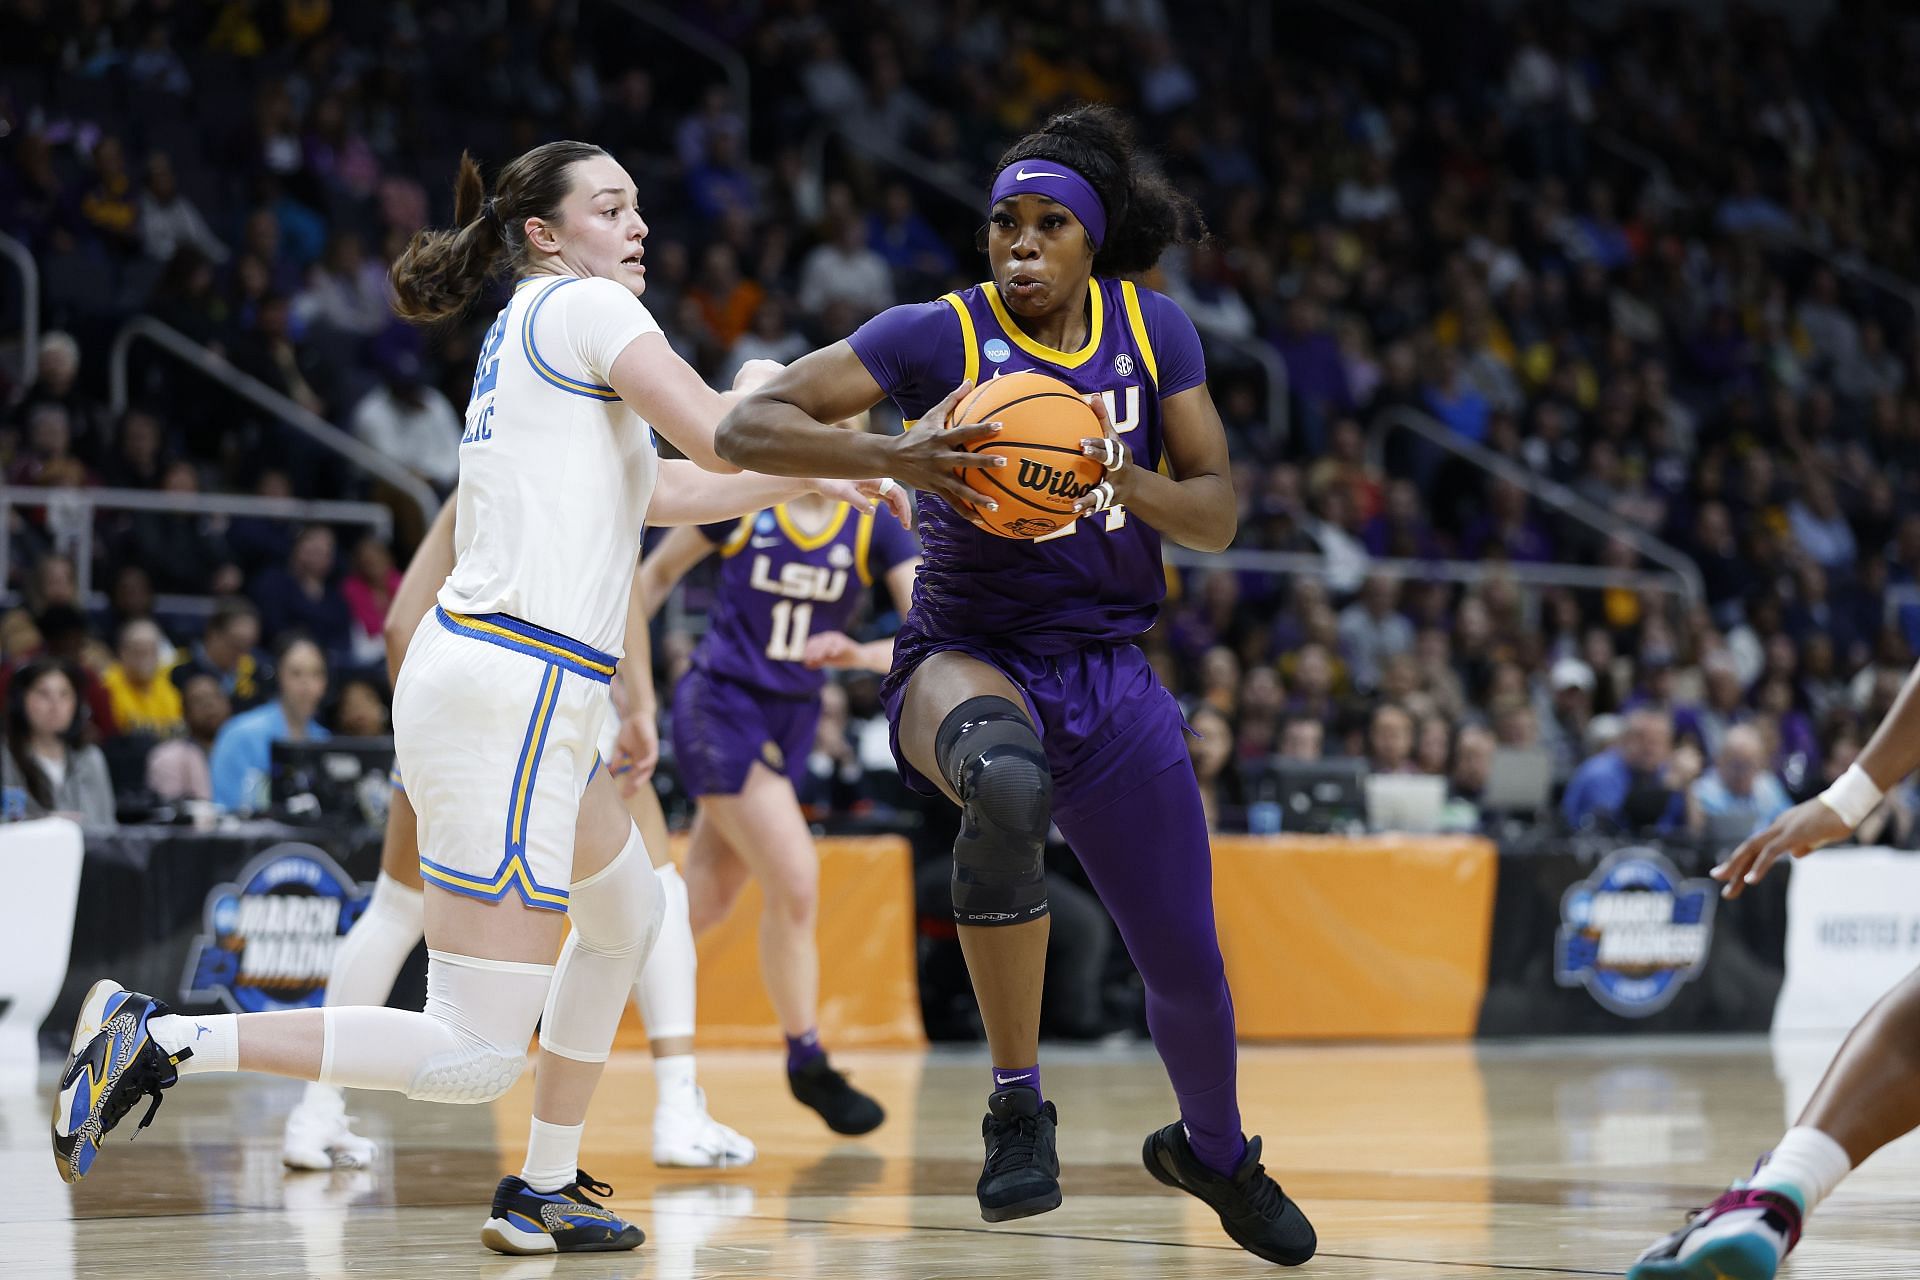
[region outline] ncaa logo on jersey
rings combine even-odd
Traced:
[[[1114,362],[1114,370],[1117,376],[1124,377],[1132,376],[1134,369],[1134,361],[1131,355],[1125,352],[1116,355]]]
[[[991,338],[983,346],[983,352],[989,361],[995,363],[1001,363],[1010,358],[1011,348],[1007,342],[999,338]]]
[[[754,532],[760,534],[770,534],[774,532],[776,525],[775,516],[769,511],[762,511],[754,523]]]
[[[853,561],[853,556],[851,550],[843,544],[835,544],[831,550],[828,557],[830,565],[835,568],[842,569],[850,567]]]

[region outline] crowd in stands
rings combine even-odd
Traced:
[[[1577,827],[1726,833],[1813,792],[1849,763],[1920,648],[1920,326],[1900,276],[1916,274],[1916,28],[1878,8],[1805,28],[1736,10],[1722,26],[1684,8],[1613,6],[1613,26],[1583,25],[1559,6],[1378,5],[1406,29],[1404,42],[1315,9],[1192,0],[681,0],[674,13],[748,55],[751,111],[697,61],[616,5],[16,4],[0,15],[0,225],[40,262],[49,331],[30,386],[0,387],[0,460],[10,484],[392,498],[196,376],[158,361],[134,364],[132,402],[116,416],[103,403],[106,345],[122,319],[148,312],[208,346],[237,369],[353,432],[444,494],[457,472],[457,432],[479,330],[473,324],[433,337],[396,325],[386,307],[385,265],[411,230],[448,212],[447,183],[463,147],[491,166],[546,137],[604,143],[636,175],[651,228],[647,299],[678,351],[720,382],[748,358],[789,359],[845,335],[879,308],[929,296],[981,274],[971,239],[983,216],[946,192],[983,190],[998,151],[1052,107],[1103,98],[1126,106],[1170,174],[1202,203],[1213,237],[1174,254],[1145,282],[1179,300],[1208,337],[1211,383],[1232,443],[1242,548],[1310,553],[1318,575],[1200,569],[1171,577],[1172,595],[1146,646],[1195,728],[1195,767],[1226,824],[1242,820],[1250,778],[1273,759],[1364,758],[1375,771],[1447,778],[1458,822],[1470,826],[1498,750],[1550,755],[1564,820]],[[46,656],[69,663],[84,738],[168,741],[142,774],[153,786],[220,794],[223,702],[253,714],[252,732],[322,732],[377,720],[380,616],[397,573],[394,548],[347,531],[139,512],[103,516],[91,580],[108,588],[105,610],[82,608],[56,521],[17,512],[9,584],[24,602],[0,627],[8,671]],[[869,680],[834,688],[816,761],[818,813],[885,803],[884,728]],[[1652,534],[1698,566],[1702,598],[1633,579],[1599,589],[1526,586],[1501,566],[1570,563],[1622,571],[1656,568],[1618,530]],[[1382,434],[1397,415],[1421,414],[1618,522],[1609,529],[1560,514],[1529,489],[1401,432]],[[25,691],[8,704],[10,756],[53,762],[73,729]],[[297,647],[352,694],[292,696],[261,649]],[[1492,568],[1465,586],[1377,561],[1457,559]],[[1915,799],[1897,790],[1873,821],[1880,839],[1915,838]],[[199,619],[166,616],[155,595],[211,595],[223,601],[202,637]],[[95,771],[43,762],[35,804]],[[685,636],[662,637],[661,680],[687,659]],[[1284,392],[1249,353],[1264,347],[1285,371]]]

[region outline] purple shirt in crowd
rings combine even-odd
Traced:
[[[800,660],[810,634],[846,630],[860,598],[861,588],[883,578],[890,569],[921,554],[914,538],[883,505],[874,515],[861,515],[842,503],[823,530],[810,537],[796,525],[784,504],[741,519],[700,526],[701,532],[722,550],[723,559],[709,629],[692,658],[697,668],[776,696],[812,699],[826,682],[827,671],[807,669]]]
[[[1085,346],[1071,354],[1044,347],[1020,330],[989,282],[931,302],[893,307],[864,324],[849,340],[852,349],[908,421],[916,420],[969,375],[981,380],[1031,369],[1059,378],[1084,394],[1103,393],[1116,430],[1129,450],[1132,466],[1158,467],[1164,446],[1160,400],[1205,383],[1204,355],[1192,321],[1164,295],[1098,276],[1090,282],[1090,334]],[[1150,627],[1166,588],[1158,533],[1119,509],[1084,518],[1060,533],[1032,542],[1002,538],[978,529],[936,496],[922,493],[918,510],[924,558],[902,640],[986,639],[1035,654],[1057,654],[1092,642],[1127,642]]]

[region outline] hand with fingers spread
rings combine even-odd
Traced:
[[[1086,398],[1101,426],[1102,437],[1081,439],[1082,453],[1099,461],[1105,469],[1104,477],[1075,502],[1073,510],[1075,517],[1099,512],[1126,501],[1123,491],[1131,477],[1128,466],[1130,458],[1127,448],[1115,432],[1102,395],[1094,394]]]
[[[1743,841],[1728,857],[1708,873],[1722,884],[1722,897],[1737,899],[1747,886],[1757,884],[1782,856],[1801,857],[1846,838],[1854,828],[1827,801],[1817,796],[1788,810],[1763,830]]]
[[[911,429],[890,441],[890,476],[907,487],[937,494],[965,516],[977,508],[997,510],[997,503],[960,480],[958,470],[1005,466],[1005,459],[995,455],[966,452],[965,447],[992,438],[1002,429],[998,422],[949,425],[949,419],[960,400],[973,388],[973,382],[964,382],[930,410]]]

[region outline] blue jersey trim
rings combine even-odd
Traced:
[[[531,366],[536,374],[549,383],[568,393],[603,402],[617,402],[620,398],[613,387],[568,377],[546,363],[539,353],[533,337],[534,324],[539,311],[551,297],[569,284],[578,282],[577,279],[564,279],[559,283],[546,288],[529,309],[523,324],[523,348]]]
[[[442,626],[453,633],[526,654],[603,684],[608,684],[617,664],[614,657],[563,635],[504,614],[472,615],[454,614],[436,605],[436,615]]]

